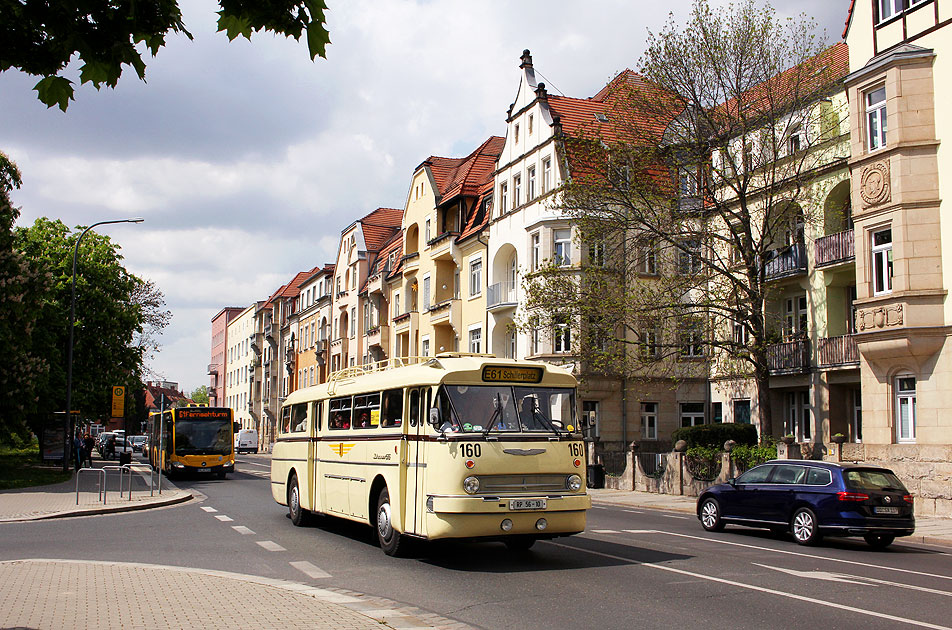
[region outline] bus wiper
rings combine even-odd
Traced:
[[[540,410],[533,408],[533,416],[538,420],[542,422],[546,427],[557,435],[561,436],[562,432],[557,428],[554,425],[551,420],[540,411]]]
[[[493,412],[486,427],[483,432],[484,438],[488,437],[493,428],[497,418],[500,417],[502,410],[502,406],[500,398],[498,392],[495,396],[495,400],[496,404]]]

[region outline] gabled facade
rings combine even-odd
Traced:
[[[255,305],[251,305],[238,314],[227,326],[228,347],[226,351],[225,386],[223,404],[233,410],[235,422],[239,423],[243,429],[256,428],[249,408],[253,400],[253,380],[255,355],[250,346],[253,340]]]
[[[314,385],[326,381],[328,344],[327,339],[332,318],[332,288],[334,281],[334,265],[327,264],[308,278],[301,284],[298,302],[299,307],[295,349],[296,353],[296,368],[295,389]]]

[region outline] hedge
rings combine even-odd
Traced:
[[[757,429],[753,424],[715,423],[681,428],[674,431],[672,435],[673,443],[683,439],[689,448],[698,447],[714,447],[722,450],[725,441],[732,440],[741,445],[755,446],[758,441]]]

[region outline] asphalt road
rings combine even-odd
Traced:
[[[886,551],[872,551],[860,540],[827,540],[820,548],[801,548],[788,538],[735,527],[716,534],[705,533],[690,514],[598,506],[590,513],[588,529],[583,535],[539,543],[526,555],[513,554],[499,543],[420,545],[409,558],[388,558],[373,544],[371,528],[328,518],[306,528],[296,528],[270,496],[267,456],[239,456],[239,471],[226,480],[202,479],[175,482],[205,495],[198,501],[150,511],[0,525],[0,558],[56,558],[110,560],[205,568],[293,580],[323,587],[343,587],[415,606],[486,629],[615,628],[653,628],[723,626],[733,628],[882,628],[905,627],[952,628],[952,554],[943,549],[897,542]]]

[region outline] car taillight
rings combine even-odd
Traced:
[[[908,494],[907,494],[903,496],[904,501],[912,505],[914,500],[912,495]]]
[[[869,499],[869,495],[863,493],[855,492],[841,491],[837,492],[837,496],[840,501],[859,501],[857,502],[865,501]]]

